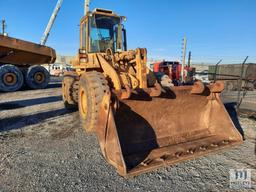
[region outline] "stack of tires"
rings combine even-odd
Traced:
[[[31,66],[28,68],[18,68],[17,66],[9,64],[5,64],[0,66],[0,92],[13,92],[19,90],[22,86],[27,85],[29,88],[34,89],[42,89],[46,88],[50,80],[50,75],[49,73],[44,67],[35,65],[36,66]]]

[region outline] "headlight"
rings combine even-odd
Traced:
[[[87,58],[80,58],[80,62],[83,63],[87,63]]]
[[[82,54],[86,54],[86,50],[84,49],[79,49],[79,53]]]

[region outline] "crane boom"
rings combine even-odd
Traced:
[[[46,45],[45,44],[49,36],[50,31],[53,25],[59,11],[61,7],[63,0],[58,0],[58,1],[54,10],[51,16],[47,26],[43,35],[41,39],[41,40],[40,44],[42,45]]]

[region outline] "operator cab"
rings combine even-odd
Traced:
[[[110,50],[114,53],[128,50],[127,49],[126,40],[126,31],[122,23],[125,19],[125,17],[121,17],[112,12],[112,11],[100,9],[95,9],[92,13],[90,12],[82,19],[81,24],[81,32],[80,36],[81,38],[81,42],[80,49],[84,50],[88,53],[104,53],[108,50]]]

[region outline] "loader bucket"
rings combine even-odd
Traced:
[[[233,124],[222,102],[219,97],[218,86],[206,87],[202,94],[193,93],[194,86],[183,86],[181,87],[175,87],[155,99],[143,93],[133,94],[129,100],[124,100],[120,101],[119,109],[115,112],[109,103],[110,96],[105,95],[100,114],[100,125],[97,131],[98,137],[103,154],[107,161],[117,169],[120,175],[127,177],[133,176],[186,160],[191,159],[235,145],[243,141],[242,137]]]

